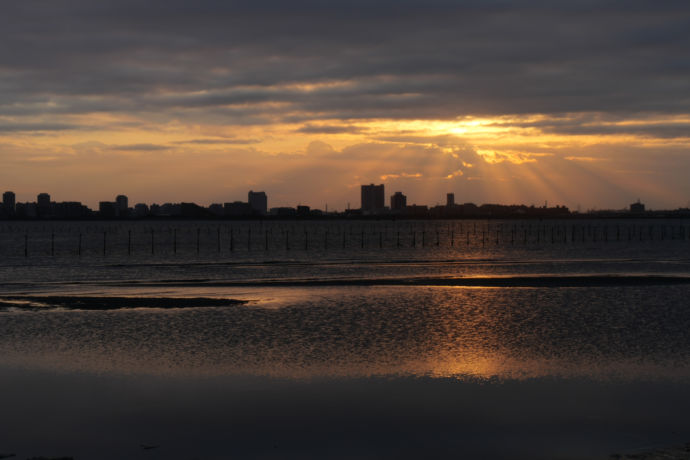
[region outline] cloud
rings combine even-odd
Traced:
[[[407,178],[419,178],[423,177],[423,174],[419,173],[409,173],[401,172],[403,173],[398,173],[384,174],[380,176],[381,181],[386,181],[390,179]]]
[[[320,141],[311,141],[307,147],[306,152],[312,159],[315,157],[321,157],[333,155],[335,153],[336,153],[332,146],[324,142]]]
[[[0,111],[37,114],[47,109],[57,113],[124,112],[199,119],[198,109],[225,110],[230,123],[242,123],[242,114],[256,121],[395,118],[451,118],[466,114],[610,112],[631,114],[642,112],[686,113],[690,91],[690,67],[685,56],[690,35],[685,19],[690,12],[690,3],[676,1],[651,3],[635,0],[626,3],[581,1],[554,4],[537,1],[515,2],[385,1],[375,3],[294,1],[289,8],[278,2],[261,1],[252,6],[244,2],[151,2],[66,0],[55,4],[31,0],[5,6],[0,23],[3,33]],[[307,123],[304,133],[319,128]]]
[[[196,145],[238,145],[255,144],[263,142],[258,139],[189,139],[191,140],[179,141],[174,142],[174,144],[183,145],[189,145],[187,144]]]
[[[83,127],[75,124],[55,123],[32,122],[26,123],[6,122],[0,121],[0,133],[21,133],[30,132],[53,131],[61,131],[79,129],[83,129]]]
[[[303,126],[295,131],[300,133],[317,134],[338,134],[349,133],[353,134],[360,133],[367,130],[366,128],[358,126],[346,125],[316,125],[308,124]]]
[[[135,144],[117,145],[113,145],[108,148],[119,151],[152,151],[165,150],[169,147],[163,145],[149,144],[143,143],[145,144]]]

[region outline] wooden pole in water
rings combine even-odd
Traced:
[[[234,250],[234,232],[232,226],[230,229],[230,251],[233,252]]]
[[[154,255],[155,253],[155,231],[152,227],[151,232],[151,255]]]
[[[104,231],[103,234],[103,256],[107,255],[106,254],[106,247],[107,243],[106,236],[106,231]]]
[[[365,238],[364,234],[364,230],[361,230],[361,248],[363,249],[365,246],[365,242],[364,238]]]
[[[128,232],[128,256],[132,255],[131,254],[131,229],[129,229]]]
[[[451,230],[451,239],[450,244],[452,248],[454,245],[454,230]]]
[[[217,229],[217,253],[220,253],[221,251],[221,233],[220,226],[218,226]]]
[[[251,225],[249,225],[248,230],[247,251],[251,251]]]
[[[173,253],[176,254],[177,252],[177,228],[173,229]]]
[[[309,241],[308,239],[309,237],[308,232],[306,229],[304,232],[305,239],[305,243],[304,247],[305,251],[308,250],[308,245]]]
[[[285,232],[285,242],[286,250],[290,250],[289,241],[289,230],[286,229]]]
[[[52,232],[51,235],[51,256],[54,256],[54,232]]]
[[[200,228],[197,228],[196,248],[196,253],[199,254],[200,252]]]
[[[25,234],[25,238],[24,253],[25,257],[28,257],[28,230]]]
[[[78,241],[78,256],[81,256],[82,237],[82,234],[80,231]]]
[[[265,230],[265,243],[264,247],[265,251],[268,251],[269,239],[269,235],[268,230]]]
[[[381,231],[379,233],[379,249],[382,249],[383,239],[383,235]]]
[[[400,232],[398,229],[397,233],[397,237],[396,246],[398,248],[400,248]]]

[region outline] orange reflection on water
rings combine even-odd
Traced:
[[[273,300],[219,308],[135,309],[104,311],[82,311],[0,312],[4,333],[0,335],[0,366],[56,369],[65,372],[84,372],[189,376],[256,375],[296,379],[335,377],[401,376],[470,379],[524,379],[546,377],[569,377],[643,379],[664,378],[685,379],[690,377],[690,367],[677,350],[680,338],[669,334],[673,329],[663,325],[664,315],[655,319],[666,335],[636,328],[639,315],[630,307],[639,294],[633,289],[522,288],[394,287],[309,288],[256,290],[244,294]],[[654,339],[653,353],[639,345]],[[646,319],[656,311],[652,307],[643,307]]]

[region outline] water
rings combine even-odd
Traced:
[[[681,220],[584,220],[580,221],[301,222],[5,223],[0,229],[0,404],[8,415],[0,424],[0,452],[15,451],[21,455],[73,455],[79,458],[410,458],[466,455],[475,458],[594,458],[690,441],[688,382],[690,375],[690,224]],[[139,444],[161,445],[144,451]]]

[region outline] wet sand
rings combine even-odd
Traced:
[[[234,299],[193,297],[189,298],[153,297],[126,297],[98,296],[94,297],[82,296],[1,296],[0,301],[0,308],[35,309],[58,308],[72,310],[108,310],[142,308],[156,308],[160,309],[179,308],[222,307],[247,303],[246,301]]]

